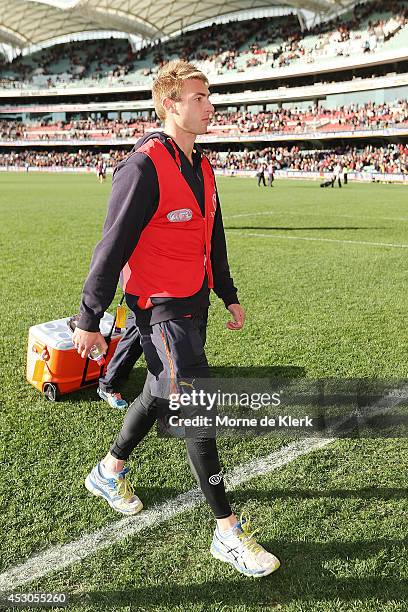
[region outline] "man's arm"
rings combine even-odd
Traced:
[[[240,306],[237,295],[237,289],[234,285],[230,272],[228,261],[225,235],[219,199],[217,194],[217,206],[214,219],[211,248],[211,260],[214,284],[214,293],[223,300],[226,307],[231,313],[233,317],[233,321],[227,321],[227,327],[232,330],[240,329],[244,326],[245,314],[244,309]]]
[[[237,289],[234,285],[230,272],[228,261],[226,243],[222,217],[219,199],[217,193],[217,206],[215,214],[211,245],[211,261],[213,274],[214,288],[216,295],[224,301],[226,308],[231,304],[238,304]]]
[[[111,194],[101,240],[96,246],[92,257],[89,273],[84,285],[80,311],[80,318],[73,339],[79,353],[85,357],[92,344],[99,343],[104,350],[106,345],[99,332],[99,321],[113,300],[116,290],[120,273],[136,246],[142,231],[157,209],[159,194],[157,175],[153,163],[144,153],[135,153],[116,168],[113,178]]]

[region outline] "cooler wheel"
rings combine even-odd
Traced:
[[[49,401],[54,402],[58,401],[59,395],[58,388],[55,384],[51,383],[46,383],[43,388],[43,391],[44,395]]]

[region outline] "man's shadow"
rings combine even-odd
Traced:
[[[260,580],[253,580],[239,574],[232,568],[218,562],[217,579],[205,580],[205,575],[196,579],[187,579],[182,585],[162,575],[161,583],[120,591],[96,592],[71,596],[71,602],[86,603],[114,608],[121,605],[129,605],[136,610],[141,606],[189,606],[194,604],[219,606],[259,606],[273,610],[280,604],[297,603],[300,610],[304,604],[310,611],[315,601],[337,601],[347,604],[359,600],[372,599],[381,602],[407,602],[408,580],[378,571],[369,576],[357,576],[357,571],[353,571],[354,565],[370,563],[370,558],[388,558],[388,552],[394,558],[402,558],[408,539],[397,540],[380,539],[349,542],[339,541],[322,542],[314,541],[302,542],[280,538],[262,542],[266,549],[271,550],[281,559],[282,565],[275,573]],[[213,562],[206,550],[203,555],[208,564]],[[128,555],[135,554],[129,551]]]

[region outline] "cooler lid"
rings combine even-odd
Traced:
[[[74,348],[72,341],[72,334],[67,325],[67,321],[69,321],[69,317],[60,319],[32,326],[29,331],[32,333],[35,339],[51,348],[61,350],[70,350]],[[109,334],[113,321],[113,317],[110,313],[106,312],[100,322],[100,330],[102,335],[106,336]],[[116,337],[121,336],[121,332],[116,334],[114,330],[112,337]]]

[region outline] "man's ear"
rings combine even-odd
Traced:
[[[162,102],[162,104],[166,112],[167,113],[172,111],[173,110],[174,112],[174,101],[169,98],[170,97],[165,97]]]

